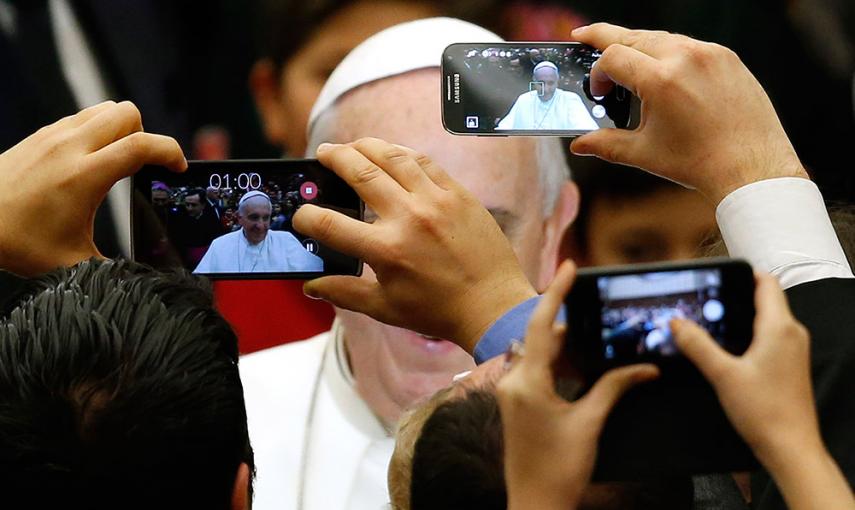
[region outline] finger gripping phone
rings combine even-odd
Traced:
[[[184,173],[175,173],[161,167],[146,166],[132,178],[132,255],[134,259],[159,269],[184,268],[197,274],[224,279],[305,279],[328,275],[360,275],[362,261],[337,252],[293,229],[292,220],[297,210],[307,203],[329,208],[357,219],[363,220],[364,205],[354,190],[336,175],[314,160],[232,160],[228,161],[191,161]]]
[[[698,378],[698,371],[679,353],[668,323],[676,318],[693,320],[705,329],[720,346],[737,356],[745,351],[752,338],[754,311],[754,281],[752,269],[747,262],[733,259],[709,259],[701,261],[580,269],[573,288],[566,298],[569,313],[567,343],[570,357],[588,379],[595,379],[608,369],[633,363],[650,362],[661,366],[664,377]]]
[[[566,297],[568,330],[565,350],[574,379],[582,379],[580,395],[590,388],[604,372],[612,368],[642,362],[654,363],[662,369],[660,379],[634,387],[622,397],[610,414],[600,438],[593,480],[642,480],[699,474],[754,470],[758,465],[751,451],[729,422],[712,388],[695,367],[677,349],[668,324],[672,318],[679,317],[693,320],[703,327],[721,347],[735,355],[743,354],[753,338],[754,296],[754,273],[747,262],[733,259],[708,259],[688,262],[580,269],[572,290]]]
[[[593,96],[590,87],[590,73],[601,53],[594,48],[580,43],[509,42],[505,43],[459,43],[451,45],[444,50],[442,61],[442,117],[445,128],[451,133],[465,135],[525,136],[540,135],[574,137],[602,128],[631,128],[637,126],[637,103],[626,89],[616,86],[606,96]]]

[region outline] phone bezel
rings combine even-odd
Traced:
[[[189,176],[191,172],[212,171],[216,169],[240,169],[245,171],[249,166],[260,167],[267,171],[275,171],[287,169],[288,173],[295,173],[299,169],[305,171],[308,166],[311,172],[321,171],[329,174],[330,178],[341,182],[343,188],[349,189],[352,193],[348,198],[355,201],[348,203],[345,209],[357,211],[356,219],[364,222],[364,203],[355,191],[336,175],[314,159],[255,159],[233,160],[189,160],[187,171],[178,174],[163,167],[151,166],[144,167],[131,177],[130,196],[131,209],[130,214],[131,238],[130,254],[132,259],[136,260],[137,239],[135,226],[139,199],[135,191],[146,187],[150,188],[151,182],[158,180],[167,180],[172,181],[179,177]],[[216,280],[306,280],[332,275],[361,276],[363,267],[362,260],[344,255],[319,243],[320,247],[326,251],[328,255],[341,260],[333,270],[327,270],[327,260],[325,256],[325,270],[321,272],[259,273],[196,273],[200,276]],[[325,204],[315,204],[323,207]]]
[[[565,41],[552,42],[530,41],[513,41],[515,42],[471,43],[455,43],[448,46],[443,50],[440,69],[441,73],[441,115],[443,127],[446,131],[454,135],[467,136],[496,136],[500,137],[515,136],[544,136],[574,138],[594,131],[592,130],[504,130],[498,131],[494,129],[484,130],[480,127],[476,130],[471,130],[465,127],[465,117],[462,110],[463,102],[455,103],[454,78],[454,70],[450,70],[449,63],[449,57],[455,58],[461,56],[453,53],[462,47],[467,49],[512,48],[517,48],[521,46],[535,46],[539,47],[558,46],[591,47],[582,43]],[[621,87],[621,94],[627,93],[627,113],[629,117],[627,129],[633,129],[637,127],[640,114],[640,105],[633,95]],[[615,89],[611,94],[617,94],[619,90]]]

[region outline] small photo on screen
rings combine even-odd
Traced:
[[[678,353],[669,326],[670,319],[681,318],[693,320],[703,327],[721,344],[725,333],[725,308],[721,299],[721,272],[717,269],[688,270],[600,277],[597,283],[602,306],[601,321],[601,335],[603,352],[605,359],[634,359],[640,357],[670,357]]]

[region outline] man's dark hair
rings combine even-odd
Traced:
[[[194,195],[199,197],[200,204],[204,207],[207,205],[207,200],[206,202],[207,195],[206,191],[201,188],[192,188],[186,192],[185,197],[186,198]]]
[[[589,228],[592,206],[595,201],[603,198],[616,201],[642,198],[663,190],[682,189],[677,184],[635,168],[606,162],[595,158],[585,158],[572,156],[570,162],[573,173],[573,181],[578,187],[580,196],[578,213],[568,233],[581,253],[588,253]]]
[[[262,0],[258,13],[258,51],[260,56],[271,59],[278,68],[288,62],[311,38],[320,26],[338,12],[364,0]],[[418,0],[412,3],[401,0],[402,4],[409,3],[422,4],[436,7],[437,15],[442,15],[460,18],[495,30],[495,22],[501,18],[495,11],[505,2],[498,0],[471,0],[464,2],[449,0]]]
[[[439,405],[425,422],[414,447],[410,491],[410,510],[429,510],[441,508],[447,510],[504,510],[508,507],[504,476],[504,448],[500,413],[495,395],[491,391],[478,389],[467,392],[464,397],[451,399]],[[645,510],[653,508],[664,510],[691,509],[693,504],[692,480],[686,476],[661,480],[610,484],[606,498],[583,500],[580,510]]]
[[[253,472],[253,457],[248,438],[246,410],[238,370],[237,337],[215,308],[208,283],[185,272],[165,274],[129,261],[98,261],[93,259],[68,269],[60,269],[30,282],[11,311],[0,319],[0,483],[6,495],[20,495],[27,508],[229,508],[238,467],[245,462]]]

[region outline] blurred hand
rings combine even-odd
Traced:
[[[790,508],[855,508],[855,502],[845,480],[827,452],[821,439],[812,388],[810,369],[810,341],[808,332],[791,314],[785,295],[774,277],[765,274],[757,276],[756,303],[757,314],[754,323],[754,338],[748,350],[741,356],[732,355],[719,346],[704,329],[689,320],[675,319],[671,324],[676,344],[686,357],[694,363],[713,387],[730,421],[778,483]]]
[[[627,390],[636,384],[656,378],[660,372],[654,365],[635,365],[612,370],[603,375],[585,396],[572,403],[561,398],[555,391],[555,366],[565,341],[565,325],[554,325],[556,315],[575,278],[575,266],[568,260],[560,268],[554,280],[543,296],[529,323],[524,355],[514,362],[510,371],[497,384],[497,394],[503,426],[505,450],[505,472],[510,510],[531,509],[576,508],[589,481],[596,458],[598,440],[607,417],[616,403]]]
[[[640,126],[636,130],[603,129],[578,138],[570,145],[573,153],[594,155],[606,160],[641,168],[699,191],[717,204],[729,193],[746,184],[774,177],[807,177],[765,91],[735,53],[724,47],[669,33],[627,29],[602,22],[572,31],[572,37],[604,51],[591,73],[592,93],[603,96],[616,83],[632,91],[642,102]]]
[[[99,254],[93,242],[93,234],[95,211],[111,187],[119,180],[130,175],[146,164],[163,165],[177,171],[186,169],[186,161],[176,141],[172,138],[143,132],[139,110],[130,102],[117,103],[109,101],[84,110],[43,128],[0,155],[0,242],[0,267],[24,275],[34,275],[65,265],[71,265]]]
[[[307,282],[303,288],[307,295],[324,299],[341,308],[363,313],[382,322],[453,341],[471,353],[483,333],[507,310],[537,294],[523,273],[509,243],[494,220],[477,199],[451,178],[425,155],[378,139],[366,138],[347,145],[322,145],[318,150],[318,159],[352,186],[376,216],[374,224],[364,223],[334,211],[311,205],[301,206],[292,221],[297,230],[336,250],[362,259],[376,273],[376,281],[367,277],[329,276]]]

